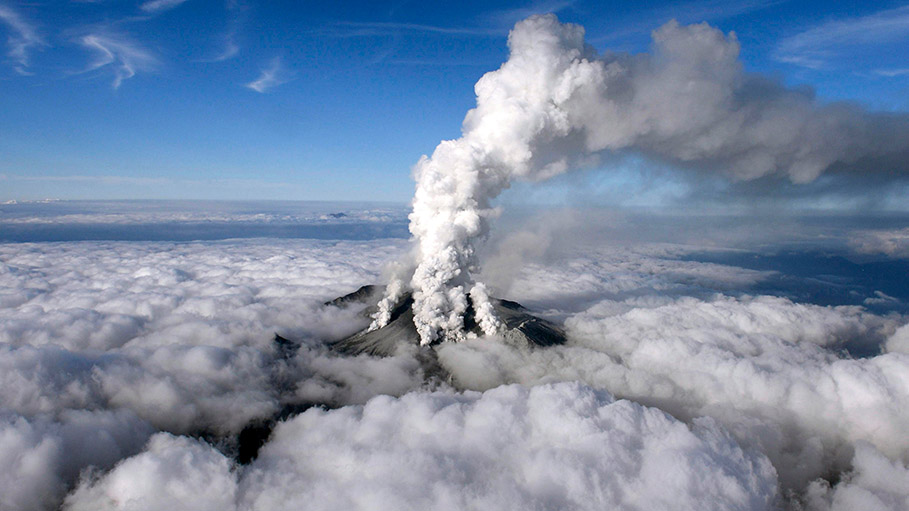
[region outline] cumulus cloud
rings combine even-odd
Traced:
[[[152,428],[128,411],[102,411],[75,410],[62,412],[56,418],[51,415],[28,418],[0,410],[0,463],[4,468],[0,481],[0,510],[33,510],[54,509],[68,488],[75,483],[82,469],[89,466],[107,470],[121,459],[138,452],[152,432]]]
[[[236,508],[237,485],[233,471],[233,462],[220,453],[201,441],[160,433],[151,438],[145,451],[120,463],[109,473],[98,480],[86,480],[71,494],[66,499],[63,508],[74,511],[92,511],[126,509],[138,511],[181,509],[207,511],[227,511]]]
[[[292,80],[292,74],[284,68],[281,57],[274,57],[267,66],[262,69],[259,77],[251,82],[244,85],[246,87],[258,93],[265,93],[273,88],[284,84]]]
[[[775,471],[761,454],[744,450],[711,420],[701,420],[689,427],[661,411],[615,398],[577,383],[532,387],[506,386],[485,393],[417,392],[399,398],[377,397],[362,405],[330,411],[312,409],[279,425],[256,461],[246,469],[234,470],[230,461],[203,442],[162,434],[153,436],[145,452],[125,460],[103,477],[84,481],[66,500],[65,509],[161,509],[173,506],[196,509],[294,509],[302,506],[315,509],[521,509],[536,508],[557,509],[647,508],[768,510],[776,496]]]
[[[478,266],[474,244],[487,235],[490,221],[501,213],[490,202],[517,180],[542,181],[572,169],[593,165],[599,156],[632,153],[686,167],[725,175],[737,180],[752,180],[767,176],[782,176],[797,184],[811,182],[827,170],[845,173],[885,172],[905,176],[909,142],[909,119],[905,115],[872,113],[846,103],[820,104],[809,91],[788,89],[771,79],[745,72],[739,58],[739,43],[733,34],[726,35],[706,24],[682,26],[673,20],[653,32],[653,50],[650,54],[633,55],[610,53],[599,55],[585,41],[582,26],[560,23],[554,15],[535,16],[518,23],[509,35],[510,58],[500,69],[486,74],[476,83],[477,107],[466,114],[460,139],[440,142],[430,157],[423,157],[415,166],[416,189],[410,228],[417,241],[415,270],[408,284],[414,291],[415,322],[424,343],[463,339],[463,316]]]
[[[885,254],[892,257],[905,258],[909,257],[909,228],[901,229],[889,229],[865,230],[854,233],[850,241],[851,244],[858,252],[868,254]]]
[[[667,410],[679,417],[713,416],[745,444],[757,446],[774,461],[785,488],[800,488],[832,468],[845,469],[853,442],[867,441],[894,458],[909,452],[902,430],[909,426],[909,389],[903,376],[909,368],[909,358],[894,352],[863,359],[844,358],[835,352],[848,342],[881,346],[900,323],[866,313],[857,307],[824,307],[804,305],[773,297],[674,298],[652,295],[617,301],[606,300],[567,320],[570,343],[563,347],[527,352],[499,343],[467,342],[444,345],[439,356],[456,381],[471,388],[488,388],[508,382],[526,383],[579,379],[631,399]]]
[[[243,507],[251,509],[291,509],[303,506],[316,509],[602,509],[606,508],[767,509],[775,498],[775,473],[765,457],[743,450],[709,419],[690,428],[660,411],[616,399],[577,383],[526,388],[518,386],[501,387],[482,394],[412,393],[400,398],[377,397],[365,405],[326,412],[313,409],[277,427],[273,438],[241,481]]]
[[[0,478],[0,492],[6,499],[0,509],[52,509],[87,467],[105,470],[124,457],[134,454],[154,431],[213,436],[229,442],[250,422],[269,420],[286,406],[362,403],[378,393],[401,394],[425,384],[421,367],[408,355],[386,359],[355,357],[342,359],[328,350],[324,340],[339,338],[365,326],[357,311],[322,307],[323,301],[378,279],[377,269],[405,249],[402,239],[355,243],[272,240],[207,244],[112,243],[0,244],[0,375],[0,415],[7,421],[0,432],[0,458],[8,469]],[[271,341],[276,331],[295,341],[296,352],[285,353]]]
[[[136,43],[121,35],[106,33],[93,33],[80,37],[79,43],[94,54],[96,58],[80,73],[86,73],[101,69],[110,69],[114,76],[112,84],[114,89],[118,89],[123,81],[133,77],[137,73],[154,69],[158,64],[158,59],[150,52]]]
[[[28,70],[31,52],[35,47],[39,47],[45,44],[36,27],[22,17],[19,13],[8,6],[0,4],[0,22],[6,25],[10,33],[8,40],[8,56],[14,61],[14,68],[17,73],[25,75],[31,74]]]
[[[840,482],[831,488],[830,484],[822,480],[811,483],[806,496],[805,511],[845,511],[858,509],[887,511],[905,509],[909,508],[909,469],[903,462],[890,460],[868,444],[860,443],[856,448],[852,471]]]
[[[909,354],[909,323],[897,329],[891,337],[887,341],[885,347],[888,352],[898,352],[906,354]]]
[[[268,508],[271,499],[363,506],[376,502],[407,507],[507,505],[529,507],[658,506],[671,494],[684,506],[764,509],[773,506],[778,474],[785,498],[834,502],[817,477],[856,473],[863,441],[895,467],[909,449],[902,433],[909,425],[905,317],[875,315],[858,306],[827,307],[746,293],[776,274],[692,260],[686,256],[704,247],[662,244],[604,245],[600,237],[583,235],[586,243],[574,247],[557,233],[558,223],[538,229],[538,240],[551,236],[553,248],[535,252],[533,239],[505,245],[523,247],[522,270],[511,274],[502,290],[544,316],[566,322],[568,345],[525,352],[489,337],[438,348],[439,362],[451,378],[427,378],[418,346],[405,347],[392,357],[339,356],[325,346],[368,325],[360,307],[324,307],[322,302],[380,279],[380,268],[410,250],[406,240],[334,241],[255,239],[208,243],[96,242],[0,244],[0,463],[12,468],[0,474],[2,509],[54,509],[64,500],[73,509],[153,508],[172,499],[199,497],[195,507]],[[260,424],[283,418],[251,466],[234,467],[237,436],[248,424]],[[888,500],[885,471],[865,469],[861,488]],[[294,342],[283,348],[270,341],[276,331]],[[851,358],[842,350],[862,347],[867,358]],[[454,388],[490,391],[460,394]]]
[[[368,399],[370,374],[381,380],[381,373],[370,360],[347,361],[344,370],[332,366],[321,340],[343,336],[365,325],[353,310],[323,309],[320,302],[378,278],[369,268],[378,268],[401,249],[402,241],[382,241],[364,245],[279,243],[271,247],[249,243],[214,245],[101,244],[39,245],[21,254],[17,245],[0,247],[4,257],[0,273],[5,308],[0,311],[5,327],[0,333],[0,365],[4,366],[2,394],[4,405],[26,416],[64,408],[130,408],[160,429],[184,433],[205,429],[219,433],[237,432],[252,418],[267,417],[282,406],[275,377],[299,378],[301,399],[311,396],[305,388],[319,387],[322,403],[337,393],[336,402]],[[271,340],[275,332],[313,344],[300,349],[298,360],[280,361]],[[388,374],[401,393],[423,382],[417,368],[404,364]],[[303,374],[320,383],[306,383]],[[366,258],[359,261],[348,250]]]

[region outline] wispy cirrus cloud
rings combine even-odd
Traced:
[[[258,93],[265,93],[273,88],[289,82],[293,79],[293,75],[290,71],[286,70],[280,57],[275,57],[269,62],[268,66],[262,69],[259,77],[253,81],[246,84],[244,86]]]
[[[119,88],[123,81],[132,77],[138,72],[151,70],[159,64],[157,58],[147,50],[124,36],[104,33],[93,33],[80,37],[79,43],[94,53],[95,58],[80,74],[106,68],[111,69],[114,75],[114,79],[112,85],[114,89]]]
[[[869,15],[826,22],[782,40],[777,47],[773,57],[780,61],[813,69],[819,69],[825,67],[830,59],[834,58],[846,49],[890,43],[909,39],[909,4],[898,8],[880,11]]]
[[[397,22],[353,22],[346,21],[333,24],[320,30],[328,35],[339,37],[359,37],[391,35],[403,32],[424,33],[461,36],[490,36],[495,37],[504,35],[507,31],[497,27],[449,27],[425,24]]]
[[[212,57],[200,59],[200,62],[222,62],[228,60],[236,56],[240,51],[240,46],[237,40],[240,32],[245,22],[246,18],[247,5],[237,0],[227,0],[226,7],[229,17],[227,30],[219,38],[221,41],[221,47],[219,52]]]
[[[782,2],[784,0],[744,0],[736,2],[721,0],[690,0],[685,2],[645,9],[636,10],[633,16],[627,16],[611,20],[609,24],[598,30],[590,30],[588,40],[592,43],[613,43],[629,37],[648,35],[653,29],[673,19],[683,23],[714,22],[765,9]]]
[[[452,26],[392,21],[369,21],[365,22],[339,21],[321,29],[325,34],[337,37],[364,37],[393,35],[403,33],[427,34],[431,35],[473,37],[504,37],[517,21],[534,14],[557,13],[573,6],[577,0],[542,0],[521,8],[492,10],[480,16],[474,24],[465,26]]]
[[[217,55],[209,60],[211,62],[220,62],[231,59],[239,53],[240,48],[235,40],[236,34],[233,32],[228,32],[224,38],[224,45],[221,52]]]
[[[486,14],[483,18],[492,24],[504,27],[509,30],[516,22],[535,14],[558,13],[572,7],[576,4],[576,0],[543,0],[534,2],[529,5],[510,9],[496,10]]]
[[[150,0],[143,3],[140,7],[141,10],[148,13],[156,13],[170,10],[179,6],[188,0]]]
[[[0,21],[7,26],[9,30],[7,55],[12,59],[14,68],[17,73],[24,75],[32,74],[28,71],[30,53],[33,48],[46,44],[34,25],[27,21],[17,12],[8,6],[0,4]]]
[[[879,69],[874,71],[874,74],[890,78],[900,76],[909,75],[909,68],[902,68],[898,69]]]

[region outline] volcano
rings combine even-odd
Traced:
[[[401,344],[420,345],[420,337],[414,324],[412,293],[407,293],[398,300],[393,309],[390,320],[384,327],[371,331],[365,330],[331,344],[334,350],[347,355],[367,354],[377,356],[391,356]],[[503,326],[498,336],[503,342],[527,348],[551,346],[565,343],[566,336],[560,327],[548,321],[532,315],[518,302],[494,298],[490,298],[496,314]],[[384,292],[384,286],[366,285],[351,293],[325,303],[332,306],[345,307],[367,304],[362,314],[370,317],[377,309],[377,304]],[[469,302],[464,317],[465,332],[479,337],[484,336],[476,321],[473,305]]]

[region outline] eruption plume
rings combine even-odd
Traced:
[[[409,227],[416,241],[413,276],[393,279],[370,328],[383,327],[396,300],[410,287],[414,297],[414,321],[423,343],[464,339],[464,313],[472,306],[483,331],[490,335],[499,328],[484,285],[471,279],[478,267],[474,244],[488,234],[489,222],[499,214],[491,202],[515,180],[541,181],[573,169],[595,165],[598,155],[632,153],[699,170],[724,173],[734,179],[747,180],[778,173],[797,183],[811,182],[824,172],[859,172],[906,173],[909,154],[909,120],[907,116],[872,113],[847,103],[820,104],[809,91],[789,89],[772,80],[744,72],[739,57],[739,43],[732,32],[728,36],[704,23],[682,27],[673,20],[654,32],[652,53],[637,55],[609,53],[600,55],[584,41],[584,28],[560,21],[553,15],[541,15],[520,21],[509,34],[510,57],[499,69],[483,76],[476,85],[477,106],[466,114],[461,139],[442,141],[430,157],[423,156],[415,168],[416,189]]]

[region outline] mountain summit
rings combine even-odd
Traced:
[[[400,344],[420,345],[420,337],[414,324],[413,301],[412,293],[407,293],[395,304],[388,324],[376,330],[365,330],[335,342],[332,346],[338,352],[353,355],[364,353],[379,356],[391,356]],[[519,303],[502,299],[490,298],[496,314],[503,326],[499,335],[504,342],[526,347],[547,346],[562,344],[567,340],[561,328],[550,322],[532,315]],[[341,307],[351,306],[355,304],[368,304],[363,313],[370,316],[376,309],[377,303],[384,293],[384,286],[366,285],[353,292],[330,301],[325,304]],[[478,337],[483,335],[475,319],[475,312],[469,301],[464,320],[465,331]]]

